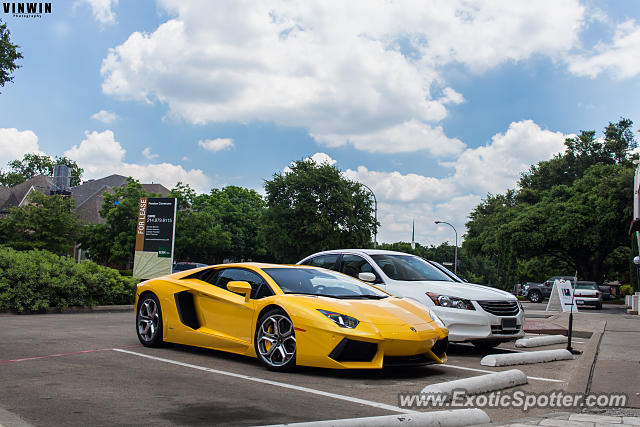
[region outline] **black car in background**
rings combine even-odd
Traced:
[[[530,283],[528,282],[522,285],[522,295],[531,302],[536,303],[542,302],[549,297],[553,288],[553,284],[555,280],[569,280],[574,286],[575,276],[553,276],[545,281],[544,283]]]
[[[207,266],[207,264],[191,262],[176,262],[178,263],[174,263],[172,269],[172,273],[188,270],[196,268],[203,267]]]

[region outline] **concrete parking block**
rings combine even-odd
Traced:
[[[640,426],[640,417],[630,417],[624,416],[623,419],[623,424],[638,426]]]
[[[363,427],[406,426],[440,426],[445,427],[466,426],[490,423],[490,419],[484,411],[475,408],[473,409],[466,409],[408,414],[334,420],[300,423],[272,425],[271,427],[291,426],[338,427]]]
[[[486,355],[481,361],[481,365],[494,367],[499,366],[505,366],[525,364],[541,363],[562,360],[570,360],[574,358],[568,350],[562,349],[558,350],[545,350],[519,353]]]
[[[568,337],[563,335],[547,335],[545,336],[539,336],[519,339],[515,341],[515,346],[519,348],[530,348],[551,345],[560,344],[564,344],[568,342]]]
[[[429,385],[423,388],[422,393],[436,393],[449,394],[456,390],[465,390],[467,394],[477,394],[509,388],[528,383],[527,377],[522,371],[515,369],[511,370],[473,377]]]
[[[622,421],[622,417],[618,416],[606,416],[594,414],[574,414],[569,417],[569,421],[578,421],[598,423],[616,424],[620,424]]]

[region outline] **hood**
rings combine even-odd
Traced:
[[[439,294],[472,300],[493,300],[516,301],[517,299],[514,295],[502,290],[486,286],[468,283],[435,281],[415,281],[410,282],[404,281],[393,281],[393,285],[414,286],[422,286],[426,292],[431,292]]]
[[[388,297],[381,300],[355,299],[342,299],[318,296],[297,295],[291,294],[286,297],[291,300],[295,300],[305,306],[311,308],[332,311],[357,318],[361,322],[366,322],[378,325],[415,325],[428,323],[432,322],[428,309],[421,305],[413,303],[410,301],[393,297]]]

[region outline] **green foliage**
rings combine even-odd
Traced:
[[[221,262],[225,259],[240,260],[254,259],[266,255],[261,230],[265,204],[261,196],[253,190],[232,186],[211,190],[210,194],[197,195],[188,185],[178,184],[169,195],[178,199],[178,213],[175,248],[176,260],[202,262],[211,264]]]
[[[44,249],[61,255],[71,253],[73,248],[73,242],[79,231],[81,225],[74,212],[74,203],[73,198],[59,195],[48,196],[36,191],[29,194],[27,206],[19,207],[13,207],[6,218],[0,220],[0,236],[5,244],[18,250],[37,249]]]
[[[621,295],[633,295],[634,291],[634,289],[628,284],[620,286],[619,290]]]
[[[19,46],[15,44],[11,43],[10,32],[7,27],[7,25],[0,20],[0,86],[4,86],[6,82],[13,82],[12,72],[21,66],[16,64],[16,61],[23,58],[22,53],[18,51]]]
[[[576,269],[580,278],[602,282],[604,278],[618,279],[627,274],[625,265],[630,251],[627,230],[629,218],[631,218],[634,168],[631,162],[630,150],[636,147],[631,130],[632,122],[626,118],[611,124],[605,128],[603,140],[595,139],[595,131],[582,131],[580,135],[565,141],[566,153],[533,166],[521,177],[519,190],[509,190],[504,195],[488,196],[471,214],[467,227],[468,231],[463,246],[472,255],[488,257],[497,267],[497,280],[504,285],[525,281],[541,280],[555,274],[572,274]]]
[[[70,186],[78,186],[81,182],[82,173],[85,171],[78,166],[76,162],[66,157],[57,157],[54,159],[46,155],[40,155],[36,153],[26,153],[22,160],[12,160],[8,164],[12,170],[5,173],[0,172],[0,184],[11,187],[21,183],[36,176],[41,175],[53,176],[55,165],[67,165],[70,169]]]
[[[122,276],[115,270],[85,260],[77,265],[72,258],[60,257],[50,252],[41,250],[20,251],[0,246],[0,310],[37,311],[52,307],[61,308],[72,306],[85,306],[119,304],[132,304],[135,295],[136,279]]]
[[[265,181],[267,208],[265,219],[265,234],[268,248],[279,262],[294,262],[315,251],[344,247],[370,247],[371,239],[378,225],[374,218],[373,200],[370,193],[360,184],[349,180],[342,176],[338,169],[326,163],[319,165],[310,160],[300,160],[292,164],[289,172],[274,174],[272,180]]]
[[[87,250],[89,258],[100,263],[126,268],[133,259],[135,247],[135,234],[139,204],[139,199],[143,197],[160,197],[155,193],[147,193],[139,182],[129,177],[125,186],[115,188],[113,192],[107,192],[103,193],[104,202],[100,211],[101,217],[105,218],[105,224],[90,224],[85,226],[80,241],[82,248]]]

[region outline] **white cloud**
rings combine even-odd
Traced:
[[[92,11],[94,18],[98,22],[103,25],[108,24],[116,24],[116,18],[115,14],[112,9],[114,7],[117,5],[119,0],[79,0],[74,4],[74,8],[75,7],[84,3],[90,7]]]
[[[447,0],[392,2],[385,1],[323,2],[290,2],[286,0],[217,2],[179,2],[164,0],[160,2],[173,18],[150,33],[135,32],[123,43],[110,50],[102,65],[103,92],[120,98],[165,103],[171,117],[182,118],[192,123],[268,121],[280,125],[306,128],[316,140],[330,146],[351,144],[358,149],[375,152],[404,152],[424,150],[435,156],[459,153],[464,147],[460,141],[448,138],[436,123],[448,115],[447,105],[463,102],[464,96],[446,85],[442,69],[447,65],[462,64],[475,73],[508,62],[525,60],[536,53],[558,59],[578,45],[578,33],[585,21],[585,9],[576,1],[541,0],[533,2],[494,1],[485,3]],[[436,90],[443,95],[435,99],[431,90]]]
[[[155,154],[151,152],[151,147],[147,147],[142,151],[142,155],[146,158],[150,160],[155,159],[153,158],[157,158],[160,156],[157,154]]]
[[[199,140],[198,145],[206,150],[214,152],[223,151],[227,151],[233,149],[235,145],[233,139],[227,138],[219,138],[211,140]]]
[[[102,110],[90,116],[94,119],[102,122],[106,124],[109,124],[113,122],[117,119],[117,115],[114,113],[109,111],[103,110]]]
[[[382,225],[378,240],[390,242],[410,239],[411,221],[415,218],[417,239],[424,244],[437,244],[447,239],[453,243],[449,230],[434,227],[433,220],[450,221],[457,229],[460,242],[464,232],[468,214],[490,192],[494,194],[503,193],[510,188],[515,188],[522,172],[528,170],[529,166],[550,158],[564,149],[564,141],[569,135],[542,129],[531,120],[511,123],[506,132],[495,134],[487,145],[476,148],[468,148],[448,164],[454,171],[449,177],[437,178],[410,173],[370,171],[366,166],[359,166],[356,170],[348,169],[343,173],[350,179],[367,184],[376,194],[379,209],[378,217]]]
[[[330,165],[334,165],[338,162],[337,161],[333,159],[327,154],[322,152],[318,152],[313,155],[309,158],[308,159],[313,161],[314,162],[319,165],[326,164]]]
[[[30,130],[21,131],[15,128],[0,128],[0,169],[6,170],[7,163],[13,160],[21,160],[25,154],[30,153],[44,154],[39,150],[38,138],[36,134]]]
[[[594,49],[595,53],[588,55],[577,55],[569,57],[569,70],[575,74],[581,76],[587,76],[593,78],[604,72],[609,71],[615,76],[621,79],[630,78],[640,74],[640,56],[636,53],[640,52],[640,25],[637,25],[634,20],[629,20],[618,25],[611,44],[598,43]]]
[[[508,188],[514,188],[519,178],[520,174],[528,169],[530,165],[548,159],[564,150],[564,141],[568,135],[541,129],[537,124],[530,120],[511,123],[507,131],[503,134],[499,133],[493,136],[489,144],[475,148],[466,150],[455,160],[455,174],[453,178],[458,187],[470,190],[480,194],[504,192]]]
[[[125,162],[124,157],[126,152],[119,142],[115,140],[113,132],[109,129],[102,132],[86,132],[84,140],[79,144],[64,152],[64,155],[76,161],[85,171],[83,178],[87,179],[104,177],[113,174],[117,174],[133,177],[144,183],[154,182],[163,184],[166,188],[171,188],[179,181],[190,184],[197,192],[208,192],[211,187],[210,179],[199,169],[186,170],[181,166],[168,163],[150,163],[145,165]]]

